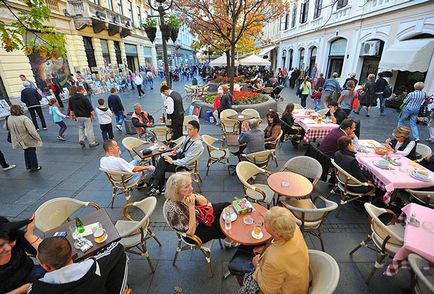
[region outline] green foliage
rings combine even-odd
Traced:
[[[179,29],[179,28],[181,24],[181,19],[175,15],[169,15],[167,19],[167,24],[169,24],[172,28],[173,29]]]
[[[143,28],[155,28],[157,27],[157,23],[156,19],[151,17],[147,17],[146,22],[143,23]]]

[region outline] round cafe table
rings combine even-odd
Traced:
[[[305,177],[301,175],[291,172],[277,172],[270,175],[268,178],[267,182],[270,189],[279,195],[284,196],[290,198],[303,198],[311,194],[313,190],[313,186],[311,182]]]
[[[231,226],[231,230],[227,231],[225,229],[225,222],[223,218],[223,212],[220,216],[220,226],[223,233],[231,240],[242,245],[247,245],[252,246],[259,245],[266,242],[271,239],[271,235],[266,231],[263,225],[264,221],[264,217],[267,211],[267,209],[257,203],[251,202],[252,206],[254,207],[255,211],[241,215],[237,215],[237,219],[233,221]],[[262,239],[256,239],[252,237],[252,231],[256,223],[257,224],[261,224],[263,235]],[[249,225],[244,223],[243,218],[249,215],[254,219],[254,223]],[[227,206],[232,208],[232,205]]]

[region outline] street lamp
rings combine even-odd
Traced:
[[[162,36],[163,56],[163,60],[165,69],[164,69],[166,80],[167,83],[169,87],[171,87],[171,83],[169,75],[169,68],[167,52],[167,42],[161,30],[161,28],[165,25],[164,20],[164,16],[166,13],[166,11],[170,9],[173,3],[173,0],[170,0],[170,2],[168,6],[163,6],[163,3],[167,2],[165,1],[167,0],[154,0],[159,3],[159,7],[154,7],[151,2],[151,0],[147,0],[149,5],[152,10],[158,11],[159,15],[160,23],[160,29]]]

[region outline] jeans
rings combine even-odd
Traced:
[[[120,112],[116,114],[115,112],[115,117],[116,125],[118,125],[122,126],[124,121],[124,116],[123,112]]]
[[[93,129],[92,121],[90,117],[76,117],[77,121],[79,130],[79,141],[85,141],[87,134],[87,138],[90,144],[94,144],[96,143]]]
[[[46,128],[46,124],[41,107],[42,106],[35,106],[33,107],[29,107],[28,109],[31,116],[32,121],[36,129],[39,129],[36,117],[36,112],[39,117],[41,121],[42,127],[42,128]]]
[[[410,117],[410,127],[412,135],[412,136],[415,140],[419,140],[419,133],[416,122],[419,111],[419,109],[414,109],[404,108],[404,109],[401,114],[398,123],[398,127],[399,127],[405,124],[405,120],[409,117]]]
[[[64,132],[66,131],[67,127],[64,121],[59,121],[61,122],[56,122],[56,124],[60,127],[58,135],[62,137],[63,137]]]
[[[140,98],[141,97],[143,93],[144,96],[145,93],[142,89],[142,85],[136,85],[137,87],[138,93]]]
[[[24,156],[26,169],[35,170],[38,168],[38,162],[36,154],[36,148],[34,147],[29,147],[31,148],[24,149]]]
[[[134,183],[140,180],[141,176],[142,176],[142,172],[139,172],[130,179],[127,183]],[[140,162],[138,160],[134,160],[129,163],[131,164],[136,167],[136,166],[140,166]],[[143,173],[145,173],[147,175],[151,174],[153,172],[143,171]]]
[[[151,90],[153,90],[153,79],[148,79],[148,83],[150,87]]]
[[[321,107],[321,100],[319,99],[315,99],[313,100],[314,102],[314,109],[315,111],[319,111]]]
[[[6,161],[2,152],[0,150],[0,166],[1,164],[2,168],[6,168],[10,166],[9,165]]]
[[[385,102],[384,95],[383,93],[376,93],[376,99],[379,99],[380,109],[380,113],[384,113],[385,106]]]
[[[308,95],[309,94],[303,95],[305,94],[301,94],[301,107],[302,105],[305,109],[306,107],[306,102]]]

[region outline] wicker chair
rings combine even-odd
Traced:
[[[431,155],[432,153],[431,147],[428,146],[421,143],[417,143],[416,146],[416,153],[420,155],[422,157],[419,159],[415,161],[419,162]]]
[[[121,237],[120,243],[124,246],[126,252],[146,257],[152,272],[155,272],[155,268],[149,255],[146,244],[147,239],[152,237],[158,244],[161,248],[161,243],[149,227],[150,223],[150,218],[156,206],[157,201],[155,197],[149,197],[141,201],[127,204],[124,208],[123,212],[124,216],[127,220],[118,220],[115,225],[115,226]],[[137,208],[145,215],[138,221],[134,220],[131,214],[132,208]]]
[[[321,110],[317,111],[318,115],[323,116],[324,116],[328,113],[329,109],[327,108],[322,108],[324,109],[319,109]]]
[[[324,248],[322,226],[326,219],[329,214],[334,210],[338,208],[338,205],[334,202],[326,199],[322,196],[318,196],[312,201],[311,199],[307,199],[280,201],[281,205],[285,207],[290,210],[295,217],[297,225],[299,225],[302,232],[310,233],[319,239],[321,244],[322,251],[325,251]],[[322,200],[323,204],[320,208],[316,203],[318,199]]]
[[[369,203],[365,203],[364,206],[369,215],[370,226],[367,239],[363,241],[355,248],[350,253],[351,256],[353,254],[359,249],[364,246],[377,252],[377,256],[374,267],[365,282],[368,283],[378,268],[382,268],[384,265],[383,260],[387,257],[393,257],[397,251],[403,246],[404,227],[400,224],[396,223],[397,219],[396,215],[391,210],[377,207]],[[393,217],[389,224],[384,224],[379,218],[379,216],[385,214],[389,214]],[[374,247],[368,245],[372,243]]]
[[[283,135],[283,130],[281,130],[278,136],[275,140],[267,142],[265,142],[265,145],[269,144],[274,145],[274,149],[270,149],[275,151],[272,152],[272,158],[274,159],[276,166],[277,167],[278,167],[277,156],[275,150],[279,147],[281,146],[281,138]]]
[[[262,122],[260,115],[258,111],[254,109],[246,109],[242,111],[241,114],[246,115],[250,115],[254,117],[254,118],[259,120],[259,122]]]
[[[170,138],[171,133],[171,129],[167,127],[154,127],[149,129],[150,131],[159,142],[161,142],[166,143]]]
[[[415,199],[422,204],[426,206],[434,208],[434,191],[421,191],[409,189],[404,190],[409,193],[411,197]]]
[[[242,158],[247,161],[252,163],[261,168],[267,168],[269,162],[273,157],[274,152],[275,154],[275,149],[268,149],[270,150],[266,150],[247,154],[241,154],[241,158]]]
[[[199,122],[199,118],[197,116],[193,115],[186,115],[185,117],[184,115],[183,126],[183,135],[187,136],[188,135],[187,132],[187,126],[189,122],[194,120],[198,122]]]
[[[173,265],[175,265],[179,252],[187,250],[200,250],[203,254],[208,264],[208,268],[209,276],[212,278],[213,274],[211,262],[211,253],[212,247],[214,243],[214,240],[211,240],[205,243],[203,243],[201,239],[197,235],[189,236],[183,232],[176,230],[167,219],[167,204],[168,200],[166,200],[163,206],[163,215],[167,224],[175,231],[178,239],[178,243],[173,261]],[[222,247],[221,240],[219,238],[219,242],[221,249]]]
[[[309,250],[309,269],[312,277],[311,284],[308,294],[333,294],[338,284],[340,276],[340,272],[339,267],[335,259],[326,253],[321,251],[313,250]]]
[[[189,172],[191,175],[194,182],[196,182],[197,185],[200,193],[202,193],[201,185],[202,181],[202,179],[201,179],[198,167],[198,161],[201,156],[202,156],[203,152],[203,149],[188,167],[184,166],[176,166],[175,171],[176,172]]]
[[[126,148],[132,160],[138,160],[140,161],[141,159],[132,149],[148,142],[142,140],[135,137],[125,137],[122,141],[122,145]]]
[[[238,120],[230,119],[228,117],[233,115],[237,115],[238,114],[235,110],[231,109],[224,109],[220,114],[221,127],[225,136],[228,134],[239,134],[239,132],[240,124]]]
[[[257,175],[264,175],[267,177],[271,174],[267,170],[259,168],[254,164],[246,161],[242,161],[237,164],[236,169],[236,173],[243,186],[245,196],[256,202],[262,202],[266,204],[268,209],[272,203],[273,205],[275,193],[271,190],[267,184],[257,183],[252,183]]]
[[[230,174],[229,161],[230,153],[228,149],[227,148],[223,148],[223,141],[220,142],[222,142],[222,146],[221,147],[217,147],[212,145],[221,140],[208,135],[202,135],[202,139],[203,141],[206,145],[209,157],[207,163],[207,169],[206,176],[208,176],[209,170],[211,165],[215,163],[222,163],[226,165],[228,170],[229,176]]]
[[[280,171],[288,171],[296,173],[301,175],[311,180],[314,187],[319,181],[323,172],[321,164],[315,159],[307,156],[297,156],[288,160]]]
[[[171,148],[176,149],[180,148],[186,137],[187,136],[182,136],[177,139],[173,140],[171,140],[169,141],[168,144]]]
[[[413,286],[412,293],[419,294],[430,293],[434,293],[434,279],[433,275],[425,275],[422,268],[429,266],[429,262],[417,255],[413,253],[408,255],[408,260],[412,269],[414,277],[412,280],[414,281]]]
[[[84,207],[92,207],[98,210],[100,207],[99,205],[93,202],[85,202],[78,200],[70,198],[64,197],[60,197],[49,200],[45,202],[40,206],[38,208],[35,213],[35,224],[36,228],[43,232],[48,231],[57,227],[69,220],[69,216],[70,217],[80,209]]]

